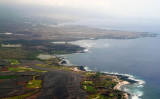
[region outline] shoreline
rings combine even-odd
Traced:
[[[116,76],[121,80],[123,81],[118,81],[118,83],[114,89],[119,90],[123,92],[125,92],[125,96],[128,97],[132,96],[131,95],[131,94],[122,89],[121,88],[121,87],[126,85],[129,84],[139,83],[138,79],[135,78],[131,75],[127,74],[123,74],[108,72],[104,72],[100,71],[101,73],[105,73],[107,75]],[[60,58],[63,58],[63,61],[60,62],[64,63],[61,65],[68,66],[73,66],[78,68],[74,68],[75,73],[76,72],[79,72],[79,70],[82,71],[99,72],[97,71],[87,70],[87,67],[85,66],[75,66],[75,65],[70,63],[69,60],[66,59],[66,57],[60,56]],[[81,50],[83,51],[72,53],[73,54],[74,54],[79,53],[77,54],[82,53],[88,53],[88,48],[87,48],[83,46],[81,46],[77,44],[74,44],[79,46],[85,49]],[[63,55],[67,55],[69,54],[65,54]]]
[[[122,92],[124,92],[123,95],[125,98],[126,99],[131,99],[136,96],[135,95],[135,94],[125,90],[122,88],[122,89],[120,88],[126,85],[131,85],[131,86],[135,84],[137,84],[141,86],[141,85],[144,86],[142,85],[146,83],[142,80],[138,79],[133,76],[129,74],[124,74],[109,72],[103,72],[101,70],[100,73],[105,75],[116,76],[118,83],[114,88],[114,90],[118,90]],[[84,66],[74,66],[73,64],[71,65],[77,68],[73,70],[77,70],[74,72],[82,72],[80,71],[87,72],[91,72],[96,73],[100,71],[96,71],[94,71],[87,68],[89,67]],[[137,97],[136,95],[137,99],[140,99],[141,96],[138,95]],[[79,68],[81,67],[81,69]]]
[[[126,81],[118,81],[119,83],[114,87],[115,91],[117,88],[117,90],[121,90],[121,87],[124,85],[126,85],[130,83]]]
[[[118,83],[114,89],[114,90],[118,90],[122,92],[124,92],[123,95],[125,98],[126,99],[132,99],[132,98],[134,95],[134,93],[130,93],[130,92],[123,89],[121,89],[121,87],[127,85],[131,85],[132,86],[134,84],[143,85],[145,82],[142,80],[136,78],[132,75],[128,74],[123,74],[110,72],[106,72],[100,71],[101,75],[102,74],[113,76],[116,76],[119,80],[119,82]],[[75,65],[70,63],[70,66],[74,66],[78,68],[75,69],[75,72],[79,72],[80,69],[80,71],[95,72],[99,72],[99,71],[95,71],[91,70],[86,66],[76,66]],[[137,99],[140,99],[138,97],[140,96],[137,96]],[[66,59],[66,56],[65,59],[68,61],[70,61]],[[66,64],[65,66],[67,66]],[[81,69],[79,68],[81,67]]]
[[[117,77],[113,80],[118,83],[116,86],[114,86],[113,90],[118,90],[122,92],[124,92],[123,95],[125,99],[128,99],[130,96],[131,95],[127,92],[121,89],[122,86],[130,84],[131,83],[125,80],[120,79],[118,75],[111,74],[107,73],[104,73],[100,72],[100,74],[112,76],[113,76]],[[90,70],[89,71],[85,69],[85,66],[75,66],[73,69],[73,71],[78,72],[87,72],[94,73],[98,73],[98,71],[94,71]]]
[[[119,81],[119,82],[114,88],[114,90],[118,90],[122,91],[124,90],[121,90],[121,87],[125,85],[130,84],[129,82],[125,81]],[[126,99],[129,99],[127,98],[131,95],[127,92],[126,92],[123,94]]]

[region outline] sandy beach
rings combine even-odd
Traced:
[[[129,82],[125,81],[121,81],[117,79],[118,83],[114,88],[114,90],[121,90],[120,87],[124,85],[129,84]],[[124,93],[125,98],[128,99],[128,94],[126,93]]]
[[[121,90],[120,87],[124,85],[129,84],[129,82],[125,81],[118,81],[118,84],[114,87],[115,91],[117,88],[117,90]]]

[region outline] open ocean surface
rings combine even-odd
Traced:
[[[160,37],[159,36],[157,37],[151,37],[132,39],[124,40],[126,39],[110,39],[88,40],[84,40],[71,42],[71,43],[79,45],[88,49],[88,53],[78,53],[66,55],[64,56],[72,63],[70,64],[87,66],[88,70],[92,70],[104,72],[116,73],[124,75],[128,75],[131,78],[139,82],[132,84],[123,86],[121,89],[130,93],[132,97],[132,99],[160,99],[160,44],[159,46],[160,41]],[[118,27],[113,28],[113,24],[112,26],[108,26],[106,25],[107,28],[121,30],[142,31],[146,31],[158,33],[159,31],[156,26],[150,27],[136,27],[132,28],[125,26],[127,27]],[[83,21],[85,22],[74,23],[74,25],[82,25],[94,27],[98,27],[98,25],[91,26],[91,25],[84,23],[90,23]],[[103,27],[106,24],[102,24]]]

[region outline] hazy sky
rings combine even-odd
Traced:
[[[160,18],[160,0],[0,0],[0,4],[5,4],[12,5],[16,4],[17,5],[31,5],[46,6],[61,7],[65,8],[64,7],[76,9],[85,10],[93,12],[97,12],[105,15],[114,16],[136,17],[143,18]]]

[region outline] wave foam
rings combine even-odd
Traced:
[[[142,91],[142,87],[144,87],[145,81],[144,81],[140,79],[135,78],[133,75],[127,74],[122,74],[115,72],[101,72],[104,73],[114,75],[128,77],[128,79],[135,81],[135,83],[127,85],[122,86],[125,88],[121,89],[121,90],[126,92],[130,94],[131,95],[131,99],[142,99],[139,97],[143,96],[144,92]],[[85,67],[86,71],[92,71],[88,68],[90,67]]]
[[[89,69],[90,68],[86,66],[83,68],[87,71],[93,71]]]

